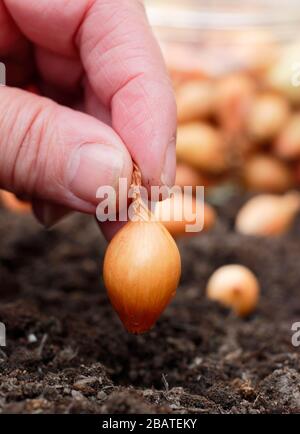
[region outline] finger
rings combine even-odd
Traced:
[[[176,109],[172,87],[166,72],[160,51],[153,37],[142,6],[139,2],[127,0],[114,0],[110,2],[95,2],[93,6],[88,12],[78,34],[77,38],[85,68],[92,86],[96,94],[105,104],[110,105],[112,116],[112,126],[119,134],[128,147],[134,159],[140,167],[146,184],[173,184],[175,172],[175,149]],[[97,25],[98,21],[102,23],[101,29]]]
[[[3,1],[0,1],[0,27],[1,31],[0,44],[0,61],[4,63],[6,67],[7,83],[11,85],[22,85],[28,80],[32,73],[32,63],[28,62],[30,55],[30,46],[14,22],[7,10]]]
[[[98,202],[96,191],[101,185],[110,185],[117,188],[119,177],[125,177],[130,184],[131,179],[132,165],[130,156],[123,142],[111,128],[92,117],[56,104],[50,100],[17,89],[2,87],[0,91],[0,126],[1,130],[0,147],[0,187],[21,194],[59,204],[75,210],[94,214]]]
[[[0,46],[0,54],[2,57],[6,56],[11,53],[11,52],[19,43],[22,38],[22,35],[9,14],[4,3],[4,2],[0,1],[0,27],[1,31]]]
[[[40,47],[36,47],[35,52],[35,57],[38,70],[42,78],[47,82],[59,88],[66,89],[70,91],[76,90],[80,87],[83,74],[83,69],[79,59],[75,58],[66,57]]]
[[[26,37],[36,44],[42,47],[61,55],[71,57],[77,57],[78,52],[73,38],[81,22],[91,3],[90,0],[73,1],[65,0],[53,0],[50,2],[47,0],[32,0],[28,1],[20,0],[4,0],[7,9],[19,28]]]
[[[48,229],[52,228],[56,224],[73,212],[68,208],[64,206],[56,204],[51,203],[43,200],[37,199],[32,199],[31,204],[31,208],[34,215],[38,221]],[[32,93],[36,95],[41,95],[39,87],[33,84],[29,84],[31,85],[26,86],[25,90]]]
[[[175,151],[176,107],[172,87],[167,75],[159,48],[150,30],[141,2],[134,0],[87,1],[73,2],[65,0],[34,0],[27,2],[20,0],[5,0],[8,9],[19,26],[29,39],[43,47],[65,56],[76,56],[78,48],[93,90],[99,99],[111,110],[113,127],[123,139],[131,154],[141,168],[145,185],[162,183],[173,184],[175,175]]]
[[[111,126],[112,123],[111,114],[109,110],[99,99],[91,87],[88,81],[89,80],[86,80],[85,85],[85,111],[89,114],[95,117],[105,123]]]

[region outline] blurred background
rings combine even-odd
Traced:
[[[160,43],[170,72],[177,98],[178,110],[178,162],[191,166],[202,177],[203,185],[232,183],[251,191],[262,192],[283,193],[298,186],[300,179],[300,41],[299,32],[300,10],[299,2],[292,0],[286,2],[262,0],[229,1],[173,1],[154,0],[146,2],[149,18]]]

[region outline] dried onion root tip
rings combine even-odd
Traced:
[[[198,208],[203,215],[203,231],[206,231],[210,229],[215,225],[216,219],[216,213],[212,206],[206,203],[199,202],[197,207],[197,199],[193,197],[189,197],[189,200],[185,200],[181,194],[173,194],[171,197],[156,203],[154,214],[157,220],[161,222],[174,238],[187,235],[196,235],[200,232],[186,232],[186,225],[196,225],[197,211]],[[190,210],[192,210],[194,216],[191,220],[184,217],[189,215]],[[176,218],[178,215],[181,219]],[[184,207],[186,207],[186,213]]]
[[[163,225],[153,219],[148,209],[137,192],[134,204],[136,221],[129,221],[114,237],[110,243],[105,254],[103,271],[104,281],[111,302],[128,332],[137,334],[145,332],[151,328],[174,296],[179,282],[181,271],[181,264],[180,255],[175,241]],[[135,187],[140,186],[140,174],[135,167],[133,181]]]
[[[288,160],[292,160],[300,158],[300,113],[298,112],[290,117],[289,121],[285,127],[281,132],[274,144],[274,151],[279,157]]]
[[[251,313],[255,308],[258,301],[260,290],[260,286],[256,277],[249,269],[241,265],[234,264],[221,267],[213,273],[208,282],[206,292],[209,299],[216,301],[227,307],[232,309],[238,316],[245,316]]]
[[[250,199],[240,210],[237,216],[235,227],[237,232],[248,235],[265,236],[271,236],[280,235],[286,232],[291,226],[297,213],[300,208],[300,195],[297,191],[287,193],[283,196],[267,194],[263,194]]]
[[[4,190],[0,190],[0,202],[4,207],[5,208],[17,214],[26,214],[31,212],[32,208],[30,203],[19,199],[12,193]]]
[[[300,100],[300,87],[296,85],[293,79],[291,71],[293,65],[297,65],[299,61],[299,55],[300,45],[298,41],[292,44],[288,44],[280,49],[280,54],[272,66],[272,67],[268,69],[264,79],[268,87],[272,88],[284,95],[292,105],[299,106]],[[298,73],[294,75],[298,78]]]

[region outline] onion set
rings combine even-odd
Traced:
[[[251,104],[255,94],[255,90],[256,86],[254,80],[249,75],[241,73],[234,73],[220,79],[216,86],[215,94],[216,116],[222,127],[230,134],[237,134],[244,130],[247,117]]]
[[[259,192],[282,193],[293,187],[293,177],[290,169],[286,163],[269,154],[256,154],[246,160],[243,169],[243,179],[246,186],[249,190]]]
[[[241,208],[237,216],[235,226],[237,231],[243,234],[261,236],[271,236],[283,234],[289,229],[293,222],[296,215],[300,208],[300,194],[297,192],[289,192],[282,196],[269,194],[262,194],[252,198]]]
[[[212,115],[214,108],[214,86],[212,82],[208,80],[190,80],[180,86],[177,91],[176,96],[178,111],[178,122],[187,122],[199,119],[204,119]]]
[[[245,316],[251,313],[256,307],[260,291],[260,287],[257,278],[249,269],[244,266],[236,264],[232,264],[230,265],[222,266],[213,273],[208,282],[206,292],[209,299],[216,301],[225,306],[232,309],[238,316]]]
[[[144,203],[138,188],[141,184],[141,174],[135,166],[133,177],[133,184],[136,192],[132,203],[134,211],[134,221],[129,221],[112,239],[107,249],[104,260],[103,277],[110,301],[127,330],[132,333],[143,333],[150,329],[159,317],[175,294],[181,272],[181,264],[180,255],[176,243],[165,227],[160,223],[154,220],[148,208]]]
[[[228,150],[221,133],[215,128],[207,123],[201,122],[192,122],[178,126],[177,145],[176,149],[178,159],[183,162],[190,165],[195,168],[209,173],[218,174],[224,172],[228,167]]]

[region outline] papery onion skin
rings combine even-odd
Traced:
[[[153,221],[130,221],[117,233],[108,246],[104,261],[104,282],[111,302],[127,330],[136,334],[145,332],[151,328],[175,294],[181,274],[181,264],[180,255],[176,243],[166,229],[160,223]]]

